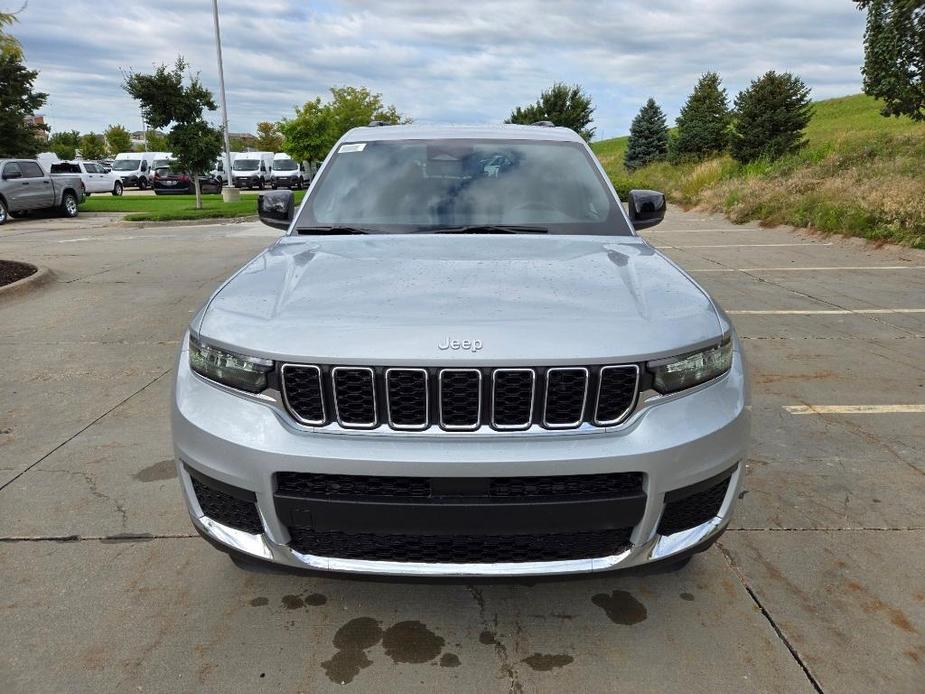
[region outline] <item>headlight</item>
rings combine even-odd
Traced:
[[[661,360],[649,363],[648,367],[653,376],[653,386],[656,391],[663,394],[675,392],[701,384],[723,374],[730,369],[732,360],[732,342],[729,337],[720,345],[685,355],[669,361]]]
[[[191,369],[202,376],[230,387],[254,393],[264,391],[267,386],[267,374],[273,369],[273,362],[269,360],[232,353],[215,347],[203,344],[190,336],[189,345],[189,357]]]

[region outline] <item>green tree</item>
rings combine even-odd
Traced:
[[[84,159],[95,160],[101,159],[105,157],[107,152],[106,143],[106,138],[102,135],[91,132],[81,136],[79,147],[81,155]]]
[[[220,136],[212,136],[216,131],[203,120],[203,111],[217,109],[212,93],[202,85],[198,75],[188,70],[188,63],[179,55],[172,69],[162,64],[151,74],[128,73],[123,86],[127,93],[140,102],[144,121],[155,129],[173,126],[167,137],[169,149],[181,167],[192,175],[196,197],[196,208],[201,210],[202,204],[198,175],[210,167],[221,151]]]
[[[117,124],[113,125],[109,125],[104,132],[107,147],[107,151],[111,156],[122,152],[130,152],[132,148],[131,134],[124,126]]]
[[[624,158],[624,165],[630,172],[654,161],[665,159],[668,152],[668,132],[665,115],[654,99],[649,98],[633,120],[631,125],[629,138]]]
[[[592,139],[595,129],[588,127],[593,120],[594,108],[590,96],[583,91],[580,85],[569,86],[564,83],[555,83],[552,87],[541,93],[540,97],[534,104],[515,108],[505,123],[523,124],[528,125],[539,121],[548,120],[555,125],[572,129],[587,141]]]
[[[925,7],[921,0],[855,0],[861,10],[867,10],[867,24],[864,38],[865,50],[865,61],[862,69],[864,92],[885,102],[881,112],[884,116],[907,116],[918,121],[925,121]]]
[[[229,139],[231,151],[235,152],[239,152],[243,151],[246,147],[246,143],[242,138],[238,137],[231,136]]]
[[[46,127],[28,123],[26,119],[37,111],[46,102],[47,94],[34,91],[33,84],[38,73],[25,67],[18,53],[10,51],[0,55],[0,157],[19,157],[34,156],[43,145],[37,136],[39,132],[46,131]]]
[[[726,90],[722,86],[720,76],[714,72],[707,72],[701,76],[680,112],[676,122],[676,134],[671,144],[672,156],[679,158],[702,158],[725,150],[728,145],[731,117]]]
[[[68,131],[61,131],[52,133],[47,142],[47,146],[48,150],[55,153],[60,159],[67,160],[71,160],[75,158],[76,154],[76,149],[79,148],[81,135],[78,130],[72,130]]]
[[[257,138],[255,144],[255,148],[260,151],[278,152],[282,151],[283,139],[277,124],[269,122],[259,122],[256,127],[257,131]]]
[[[21,59],[23,58],[22,47],[18,40],[4,30],[4,27],[13,25],[17,20],[17,12],[7,13],[9,12],[0,12],[0,56],[12,56]]]
[[[280,121],[279,129],[284,139],[283,150],[297,161],[321,161],[341,136],[352,128],[368,125],[373,120],[394,124],[411,122],[408,118],[401,115],[394,106],[387,106],[383,103],[381,94],[370,92],[366,87],[332,87],[331,91],[332,99],[325,103],[318,97],[295,109],[295,117]]]
[[[147,151],[157,152],[164,151],[169,151],[168,136],[158,131],[150,130],[146,132],[145,141],[146,145],[145,146]]]
[[[751,82],[750,86],[738,94],[735,100],[735,112],[731,140],[731,152],[734,158],[743,163],[766,157],[774,159],[798,150],[805,145],[804,130],[812,115],[812,107],[809,97],[809,88],[796,76],[790,73],[769,72]]]

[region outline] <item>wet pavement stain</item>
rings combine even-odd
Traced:
[[[494,632],[487,630],[483,630],[479,636],[479,640],[481,644],[488,645],[492,645],[497,643],[496,635]]]
[[[284,595],[281,599],[281,604],[287,609],[292,610],[304,607],[305,603],[301,596],[290,594],[288,595]]]
[[[310,606],[321,606],[327,604],[327,598],[325,595],[318,593],[311,593],[304,598],[305,605]]]
[[[384,637],[379,621],[366,617],[352,619],[342,626],[334,635],[332,643],[338,650],[330,660],[320,663],[330,681],[343,684],[350,683],[362,669],[369,667],[372,663],[365,651],[374,646]]]
[[[561,668],[573,662],[573,657],[565,654],[545,654],[535,653],[521,661],[526,664],[535,671],[547,672],[557,668]]]
[[[255,607],[265,606],[268,605],[269,601],[266,597],[256,597],[249,601],[249,605]]]
[[[633,625],[644,621],[647,617],[647,608],[627,591],[614,590],[610,594],[602,593],[594,595],[591,599],[592,603],[603,609],[608,617],[613,623],[623,625]]]
[[[422,623],[418,621],[403,621],[391,626],[383,633],[382,640],[383,647],[387,655],[397,663],[423,663],[434,659],[440,654],[445,644],[444,639],[431,631]]]
[[[176,462],[172,459],[167,459],[144,468],[132,476],[133,478],[142,482],[150,482],[171,479],[176,477]]]
[[[441,667],[459,667],[461,663],[459,658],[456,654],[450,653],[444,653],[441,657],[439,662]]]
[[[694,601],[695,599],[694,595],[688,592],[682,592],[679,597],[683,600],[688,601]]]

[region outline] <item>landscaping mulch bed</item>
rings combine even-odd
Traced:
[[[7,285],[34,274],[37,271],[35,267],[27,264],[13,261],[0,260],[0,286]]]

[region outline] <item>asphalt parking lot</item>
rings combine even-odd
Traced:
[[[0,618],[0,692],[460,691],[925,692],[925,252],[866,246],[787,230],[731,225],[719,217],[674,212],[646,236],[700,280],[730,313],[746,345],[754,380],[754,444],[742,499],[729,532],[678,574],[600,576],[539,582],[427,584],[245,573],[195,535],[181,502],[170,445],[167,401],[177,342],[193,312],[223,278],[272,240],[277,232],[253,223],[140,228],[103,217],[19,221],[0,228],[0,256],[48,266],[55,281],[30,292],[0,298]]]

